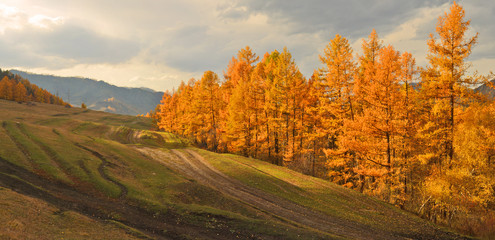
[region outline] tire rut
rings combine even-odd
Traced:
[[[38,167],[38,166],[32,158],[31,155],[25,146],[20,143],[15,137],[10,134],[8,129],[7,128],[7,124],[4,120],[2,123],[2,127],[4,128],[6,134],[16,146],[19,149],[29,162],[30,164],[33,169],[37,169]]]
[[[220,229],[212,229],[183,221],[184,216],[176,212],[173,207],[164,212],[157,212],[145,208],[139,207],[138,203],[133,202],[128,199],[110,199],[106,197],[100,197],[79,191],[72,186],[59,182],[48,181],[43,177],[23,168],[11,163],[0,156],[0,186],[8,188],[18,193],[40,199],[60,209],[60,211],[72,211],[77,212],[98,221],[105,221],[110,220],[119,222],[127,226],[137,229],[146,235],[155,239],[213,239],[217,240],[238,238],[243,239],[255,239],[250,232],[244,232],[239,236],[234,235],[231,231]]]
[[[237,198],[266,212],[275,216],[279,216],[283,219],[287,219],[301,225],[346,238],[357,239],[463,239],[467,239],[452,233],[439,231],[439,229],[423,226],[428,232],[413,234],[394,232],[394,230],[384,231],[361,223],[343,219],[338,217],[329,215],[293,202],[287,199],[281,198],[253,187],[248,186],[238,180],[228,176],[218,170],[196,152],[190,149],[184,149],[181,151],[174,149],[170,151],[177,156],[194,171],[192,176],[201,176],[205,179],[204,183],[222,192]],[[201,177],[195,178],[200,179]]]
[[[139,150],[145,153],[164,164],[181,172],[187,176],[199,182],[237,199],[242,202],[258,209],[273,216],[278,219],[292,224],[296,226],[315,229],[333,235],[348,237],[355,239],[403,239],[401,237],[375,231],[366,226],[359,223],[349,221],[312,210],[285,199],[267,193],[255,188],[248,186],[237,180],[223,174],[212,166],[197,153],[191,150],[187,149],[183,152],[176,149],[172,149],[168,157],[165,152],[158,153],[159,150],[145,148]]]
[[[77,184],[81,180],[71,174],[69,170],[62,164],[63,160],[60,159],[55,150],[54,150],[38,140],[33,138],[27,131],[27,130],[20,125],[21,124],[16,124],[16,126],[22,134],[39,147],[49,158],[53,164],[55,166],[62,171],[63,174],[69,179],[70,179],[73,184]]]
[[[117,186],[120,190],[120,192],[119,199],[123,199],[127,196],[128,192],[128,189],[121,183],[111,178],[104,170],[107,165],[109,165],[108,161],[103,155],[96,151],[90,149],[78,143],[74,143],[74,145],[84,150],[89,152],[94,156],[101,160],[101,164],[98,167],[98,171],[101,177],[107,181],[112,183]],[[78,163],[83,165],[81,166],[84,166],[83,170],[88,171],[85,167],[83,163],[83,162]]]
[[[0,157],[0,186],[6,187],[19,193],[43,200],[57,207],[62,211],[71,210],[89,217],[98,221],[112,220],[120,222],[126,225],[137,229],[150,236],[160,239],[184,239],[183,234],[188,233],[198,235],[197,231],[188,226],[177,225],[176,220],[178,216],[171,214],[157,215],[146,210],[129,204],[124,201],[117,201],[105,198],[100,198],[80,192],[70,186],[63,183],[47,181],[46,179],[23,168],[15,165]],[[119,219],[114,219],[115,213],[120,216]]]

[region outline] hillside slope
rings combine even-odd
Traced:
[[[192,147],[175,135],[151,131],[149,119],[44,104],[28,105],[0,100],[0,193],[0,206],[0,221],[8,224],[0,224],[0,237],[26,239],[35,236],[39,239],[68,238],[73,239],[101,238],[130,239],[138,238],[165,239],[464,239],[459,236],[441,229],[411,214],[379,201],[320,179],[310,177],[260,161],[229,154],[217,154]],[[33,202],[19,208],[19,201]],[[110,235],[102,235],[102,228]]]
[[[67,102],[69,99],[71,104],[79,107],[83,101],[90,109],[121,114],[132,115],[145,114],[154,109],[160,102],[164,92],[156,92],[150,89],[138,88],[132,88],[118,87],[107,83],[103,81],[98,81],[86,78],[70,77],[60,77],[48,75],[34,74],[16,70],[10,70],[11,73],[20,75],[22,77],[54,94],[61,96]]]

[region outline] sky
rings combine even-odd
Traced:
[[[446,0],[273,0],[73,0],[0,0],[0,68],[24,70],[34,73],[87,77],[108,82],[118,86],[150,88],[159,91],[171,90],[178,87],[182,80],[186,81],[192,78],[200,79],[204,71],[212,70],[222,78],[230,60],[241,49],[249,45],[260,58],[267,52],[288,48],[301,72],[308,78],[315,69],[322,67],[319,58],[328,42],[339,34],[349,39],[356,55],[360,53],[362,40],[375,28],[385,45],[392,44],[397,50],[410,52],[414,55],[419,66],[426,66],[427,42],[430,33],[434,33],[438,17],[448,11],[452,1]],[[470,37],[479,32],[478,42],[468,60],[472,63],[471,69],[486,74],[495,69],[495,0],[460,0],[460,4],[466,11],[466,19],[471,19]]]

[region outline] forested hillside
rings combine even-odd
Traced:
[[[29,80],[23,78],[8,71],[2,71],[0,68],[0,99],[2,99],[20,102],[25,102],[30,101],[34,102],[47,103],[61,105],[67,104],[59,97],[52,94],[46,90],[41,88],[34,84],[30,84]]]
[[[28,79],[35,84],[46,89],[51,92],[58,95],[75,106],[80,106],[83,102],[91,109],[95,110],[121,114],[132,115],[145,114],[155,109],[156,105],[160,102],[163,92],[156,92],[150,89],[138,88],[128,88],[115,86],[102,81],[96,81],[91,79],[74,77],[60,77],[49,75],[34,74],[15,70],[10,71]]]
[[[207,70],[201,79],[183,83],[175,93],[165,93],[155,118],[159,127],[163,130],[187,137],[202,147],[219,152],[229,152],[262,159],[335,182],[417,213],[423,217],[455,227],[467,233],[474,234],[495,232],[495,165],[492,159],[495,155],[495,103],[485,100],[474,88],[486,82],[488,77],[467,75],[469,65],[466,61],[477,41],[478,34],[468,36],[470,21],[464,19],[464,9],[454,2],[450,10],[439,18],[435,33],[428,40],[428,67],[417,68],[413,54],[396,50],[393,46],[385,44],[374,30],[362,43],[362,54],[356,56],[347,39],[338,34],[328,44],[320,56],[323,67],[317,69],[308,80],[302,75],[287,48],[266,54],[260,59],[249,46],[243,49],[229,63],[222,82],[216,73]]]

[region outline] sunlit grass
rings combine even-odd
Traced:
[[[4,128],[0,127],[0,141],[2,145],[2,147],[0,147],[0,157],[16,165],[27,169],[32,170],[32,165],[28,159],[22,153],[20,149],[18,149],[16,145],[9,136]]]
[[[43,149],[30,139],[27,135],[23,134],[19,127],[19,123],[8,122],[4,122],[4,128],[7,134],[11,136],[13,140],[17,143],[16,145],[17,149],[21,151],[25,156],[32,163],[35,172],[38,172],[47,176],[60,181],[65,182],[70,184],[71,182],[63,172],[63,171],[55,166],[50,158],[43,150]],[[9,158],[8,156],[5,158]]]
[[[216,168],[227,175],[236,179],[251,187],[257,188],[277,196],[330,215],[353,221],[359,222],[380,229],[390,231],[391,226],[396,226],[396,221],[401,217],[417,223],[423,221],[416,216],[402,211],[391,205],[352,190],[350,190],[324,180],[310,177],[283,167],[278,166],[262,161],[231,154],[219,154],[199,149],[193,149],[203,156],[211,164]],[[406,231],[415,231],[405,226]]]

